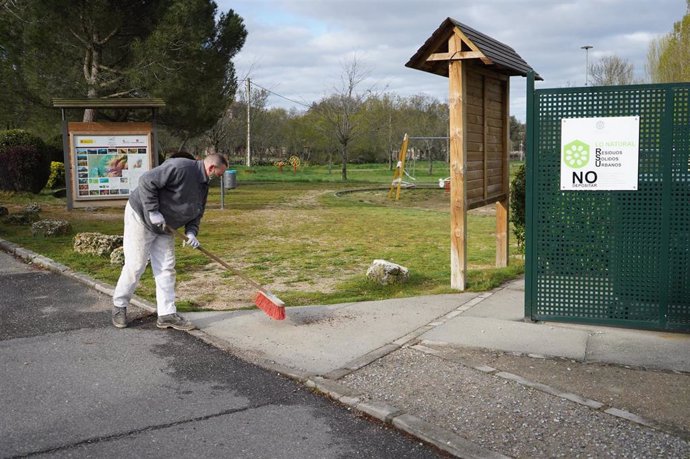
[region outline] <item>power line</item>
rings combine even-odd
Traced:
[[[252,80],[252,84],[268,92],[269,93],[286,100],[297,104],[303,106],[307,108],[311,108],[311,105],[306,104],[302,102],[291,99],[266,88],[256,83],[255,80]],[[246,81],[244,80],[239,80],[242,81]]]

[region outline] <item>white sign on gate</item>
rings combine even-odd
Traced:
[[[589,191],[608,190],[638,190],[639,136],[639,116],[628,117],[564,118],[561,122],[561,167],[560,178],[561,190]]]

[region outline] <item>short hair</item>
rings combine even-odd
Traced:
[[[222,166],[227,168],[229,165],[227,159],[223,156],[216,153],[207,155],[204,159],[205,164],[213,165],[216,167],[220,167]]]

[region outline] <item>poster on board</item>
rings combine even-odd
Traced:
[[[149,135],[143,134],[110,134],[106,135],[90,134],[73,134],[72,139],[74,194],[75,200],[110,199],[126,199],[138,184],[139,177],[145,172],[151,169]]]
[[[611,190],[638,190],[639,140],[639,116],[619,117],[567,118],[561,119],[561,153],[560,190],[588,191]]]

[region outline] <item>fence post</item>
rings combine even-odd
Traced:
[[[671,232],[672,186],[674,182],[673,172],[674,160],[673,136],[674,126],[674,112],[679,109],[674,105],[674,90],[671,86],[665,89],[665,108],[661,122],[661,133],[659,149],[662,153],[661,161],[663,165],[662,176],[662,211],[661,234],[662,234],[660,251],[662,259],[658,269],[659,281],[658,299],[659,309],[659,328],[667,329],[669,300],[669,293],[671,278],[670,262],[671,258],[670,238]]]
[[[526,169],[525,178],[526,183],[525,210],[525,290],[524,314],[526,318],[532,318],[534,309],[534,292],[535,268],[534,263],[533,250],[534,240],[533,209],[535,200],[533,194],[535,164],[537,157],[537,149],[535,145],[535,133],[536,125],[534,84],[535,86],[535,74],[533,70],[527,73],[526,96],[527,101],[526,114],[526,142],[525,149],[526,153],[525,158]]]

